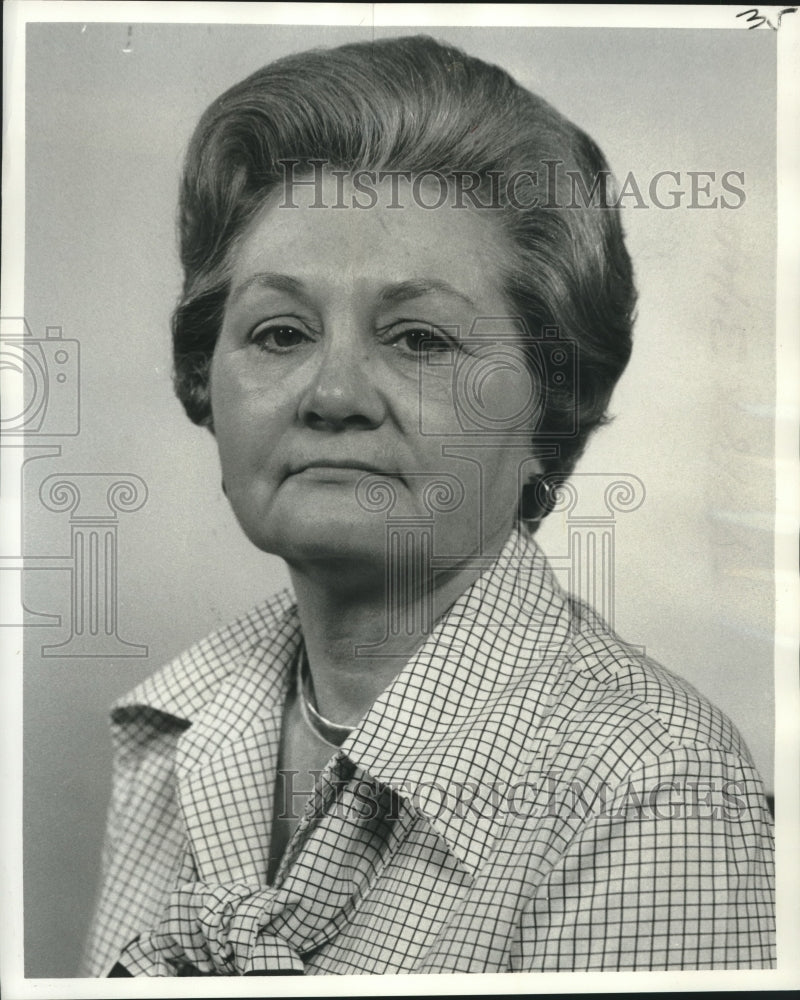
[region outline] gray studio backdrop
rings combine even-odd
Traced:
[[[184,146],[201,111],[221,90],[271,59],[293,50],[371,37],[367,28],[34,24],[27,27],[26,248],[25,318],[51,388],[37,427],[28,434],[24,482],[27,571],[24,596],[31,613],[25,658],[25,918],[27,975],[74,976],[96,883],[110,772],[109,703],[183,648],[284,584],[287,578],[280,562],[249,547],[221,496],[213,439],[187,421],[171,393],[168,318],[180,284],[173,232],[177,181]],[[579,472],[635,476],[647,493],[638,509],[614,514],[614,614],[617,631],[694,684],[729,713],[742,731],[769,786],[772,774],[774,297],[775,235],[775,36],[774,32],[443,28],[429,32],[506,68],[591,132],[621,177],[633,170],[649,207],[627,200],[624,217],[640,290],[636,348],[612,406],[618,418],[591,443]],[[665,169],[681,174],[674,186],[689,192],[689,171],[743,172],[744,203],[735,209],[695,208],[658,209],[646,193],[649,180]],[[540,540],[563,571],[571,522],[568,510],[547,523]],[[99,619],[76,635],[78,605]]]

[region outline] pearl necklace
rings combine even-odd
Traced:
[[[332,722],[321,715],[314,706],[313,686],[306,652],[304,645],[300,652],[300,659],[297,671],[297,694],[303,719],[310,731],[319,739],[331,748],[338,749],[353,731],[353,727],[345,726]]]

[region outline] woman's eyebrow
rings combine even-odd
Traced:
[[[471,298],[448,282],[438,279],[420,279],[405,280],[385,286],[380,290],[379,297],[382,303],[396,303],[412,300],[433,293],[441,293],[458,298],[473,308],[477,308]],[[229,296],[229,304],[233,304],[252,287],[286,293],[307,302],[310,297],[304,283],[295,277],[277,272],[266,271],[252,274],[234,287]]]
[[[464,293],[445,281],[437,279],[411,279],[385,286],[380,293],[381,302],[391,303],[402,302],[421,297],[428,294],[438,292],[457,297],[473,308],[477,308],[472,300]]]
[[[267,271],[255,273],[246,278],[232,289],[229,298],[229,304],[235,303],[246,291],[255,286],[261,289],[272,290],[288,294],[307,302],[309,297],[303,282],[298,279],[285,274]]]

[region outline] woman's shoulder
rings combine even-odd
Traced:
[[[245,664],[254,650],[274,638],[287,623],[294,607],[294,594],[288,588],[278,592],[224,626],[215,630],[183,651],[114,703],[111,716],[115,723],[123,723],[133,715],[140,715],[144,711],[187,721],[207,703],[224,679]]]
[[[572,597],[569,602],[573,627],[570,641],[562,653],[562,662],[554,680],[548,723],[554,738],[574,740],[579,731],[582,742],[609,748],[614,744],[628,763],[633,764],[639,754],[644,760],[660,753],[669,755],[677,751],[731,755],[751,767],[752,761],[744,740],[731,720],[688,681],[649,656],[645,648],[625,642],[590,608]]]

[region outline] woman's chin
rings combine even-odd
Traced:
[[[318,511],[314,518],[296,516],[299,512],[272,522],[267,531],[260,525],[247,533],[253,543],[262,550],[279,556],[292,566],[335,564],[350,563],[360,565],[366,571],[370,565],[383,572],[386,554],[386,534],[383,522],[373,524],[371,518],[365,518],[363,510],[348,516],[344,513],[336,514]]]

